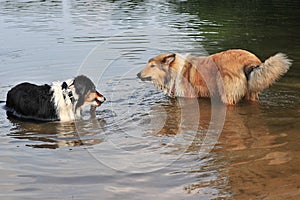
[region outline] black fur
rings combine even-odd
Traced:
[[[63,82],[62,86],[61,86],[63,90],[68,88],[68,86],[66,82]]]
[[[76,92],[79,97],[79,98],[75,107],[75,110],[84,104],[85,99],[86,95],[90,92],[96,92],[96,88],[92,81],[88,78],[86,76],[80,75],[75,78],[73,84],[75,88]]]
[[[12,115],[23,119],[32,120],[44,121],[65,120],[69,120],[67,115],[60,116],[62,115],[61,111],[63,106],[71,106],[61,102],[57,105],[55,105],[58,97],[54,96],[53,90],[57,91],[57,89],[61,91],[65,102],[68,96],[71,101],[72,105],[72,111],[74,115],[80,116],[81,109],[86,100],[87,94],[90,92],[95,92],[99,97],[101,96],[105,99],[102,95],[97,92],[95,86],[91,80],[85,76],[82,75],[77,77],[72,81],[70,86],[66,82],[62,82],[60,86],[62,88],[57,88],[57,85],[43,85],[39,86],[34,84],[28,83],[22,83],[16,86],[9,91],[7,95],[6,107],[8,116]],[[93,101],[99,106],[102,102],[98,99],[96,97]],[[63,120],[59,118],[63,116]],[[74,106],[76,110],[73,110]],[[71,120],[73,117],[70,117]]]
[[[254,66],[246,67],[245,66],[244,71],[247,81],[251,80],[250,79],[250,76],[253,71],[254,70],[260,66],[258,65],[259,66]]]
[[[6,105],[8,114],[12,114],[17,117],[28,118],[45,121],[49,121],[58,120],[58,117],[54,105],[52,101],[53,92],[51,91],[51,87],[47,84],[39,86],[34,84],[28,83],[21,83],[10,90],[7,95]]]

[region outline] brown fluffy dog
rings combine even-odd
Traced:
[[[253,54],[245,50],[229,50],[218,53],[205,57],[197,57],[189,55],[184,56],[177,54],[161,54],[149,60],[147,65],[137,76],[141,79],[151,81],[159,88],[163,90],[166,94],[172,97],[210,97],[218,95],[225,104],[230,105],[235,104],[244,97],[251,101],[257,101],[259,93],[268,87],[282,75],[287,72],[291,64],[291,60],[288,59],[285,54],[279,53],[269,58],[263,62]]]

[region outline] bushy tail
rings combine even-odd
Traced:
[[[266,61],[259,66],[255,68],[254,67],[252,71],[249,75],[248,86],[250,91],[256,92],[260,92],[267,88],[268,87],[283,75],[287,72],[292,63],[292,60],[288,59],[286,55],[282,53],[277,53],[277,54],[265,60]]]

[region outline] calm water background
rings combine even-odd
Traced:
[[[68,123],[36,123],[7,119],[4,108],[0,110],[0,199],[198,199],[300,199],[299,151],[300,53],[299,1],[240,1],[233,3],[229,1],[137,1],[85,1],[81,0],[43,1],[4,1],[0,0],[0,100],[5,100],[7,91],[14,85],[25,80],[41,84],[70,78],[82,73],[91,77],[100,91],[109,100],[97,110],[95,118],[90,118],[88,111],[84,111],[84,120]],[[258,104],[243,102],[234,107],[225,107],[207,99],[193,100],[172,100],[166,97],[149,83],[143,83],[136,79],[135,74],[144,67],[148,59],[161,52],[186,52],[198,55],[206,55],[230,48],[242,48],[253,52],[263,60],[279,51],[288,54],[293,61],[292,69],[278,82],[263,93]],[[218,121],[219,126],[210,126]]]

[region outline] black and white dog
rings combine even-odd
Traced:
[[[91,80],[84,75],[80,75],[73,79],[71,79],[61,82],[54,82],[50,85],[47,84],[38,86],[27,82],[19,84],[11,89],[7,94],[6,107],[8,115],[12,115],[19,118],[43,121],[53,121],[57,120],[64,121],[70,121],[81,116],[82,108],[88,105],[92,107],[98,107],[106,100],[104,96],[98,92],[96,90],[95,86]]]

